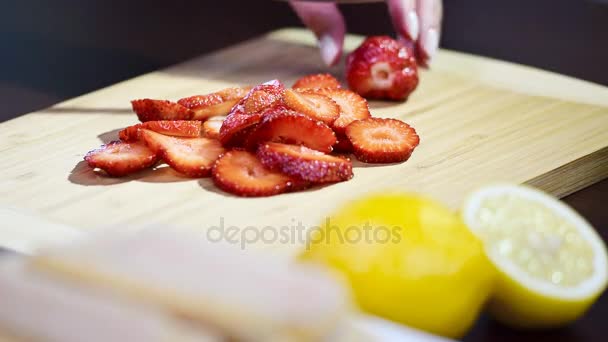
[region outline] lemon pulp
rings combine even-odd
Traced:
[[[553,197],[531,188],[514,185],[496,185],[483,188],[471,195],[464,205],[463,216],[467,225],[484,243],[486,252],[498,271],[499,275],[495,292],[489,306],[490,312],[501,321],[517,327],[547,327],[565,324],[581,316],[605,288],[607,279],[606,249],[601,239],[589,224],[573,210]]]
[[[565,286],[576,286],[592,275],[593,271],[593,251],[589,243],[579,235],[577,229],[572,223],[557,216],[545,206],[535,201],[506,194],[496,196],[484,199],[480,202],[480,209],[475,218],[480,227],[479,234],[488,248],[508,259],[517,267],[535,279]]]

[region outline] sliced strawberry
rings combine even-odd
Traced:
[[[286,109],[280,109],[264,115],[262,120],[254,131],[249,136],[245,142],[246,148],[255,149],[260,143],[271,142],[281,142],[290,144],[301,145],[323,152],[328,153],[332,151],[332,147],[336,142],[336,138],[334,133],[331,128],[322,122],[313,119],[305,115]]]
[[[119,177],[127,175],[144,169],[150,167],[158,161],[157,154],[147,147],[142,143],[128,143],[120,141],[113,141],[87,153],[84,158],[90,167],[102,169],[110,176]]]
[[[278,80],[272,80],[256,86],[252,88],[246,96],[234,106],[230,112],[230,114],[242,114],[246,113],[250,114],[259,112],[269,107],[277,105],[281,100],[284,89],[284,85]]]
[[[250,92],[248,93],[250,94],[256,91],[261,90],[279,95],[280,94],[284,91],[285,87],[283,83],[277,79],[273,79],[260,84],[252,88]]]
[[[369,163],[393,163],[406,161],[410,156],[418,144],[420,140],[414,128],[403,122],[396,119],[374,118],[369,118],[351,123],[346,129],[346,134],[353,146],[353,152],[358,160]]]
[[[209,119],[202,124],[202,136],[212,139],[219,139],[220,135],[220,130],[223,123],[226,117],[222,116],[216,116]]]
[[[166,136],[146,129],[141,129],[141,136],[151,150],[156,151],[165,162],[178,172],[190,177],[205,177],[210,175],[214,163],[217,159],[225,150],[218,140],[205,138],[201,137],[197,138],[182,138]]]
[[[334,89],[340,89],[341,87],[340,82],[333,76],[329,74],[310,74],[312,75],[307,75],[299,79],[293,84],[292,88],[297,89],[319,89],[323,88]]]
[[[191,120],[194,114],[191,110],[177,103],[165,100],[141,99],[131,101],[133,110],[137,115],[140,121],[144,122],[148,121],[165,120]]]
[[[277,102],[281,100],[281,94],[274,92],[269,92],[265,90],[257,90],[253,91],[244,103],[243,107],[246,113],[256,113],[261,111],[269,107],[274,106]]]
[[[119,132],[119,138],[121,141],[128,142],[134,142],[139,140],[139,130],[144,127],[143,126],[142,124],[135,124],[137,125],[130,126],[123,129]]]
[[[236,104],[246,96],[251,89],[251,87],[236,87],[232,88],[227,88],[210,94],[193,96],[181,99],[177,103],[192,110],[194,114],[192,118],[194,120],[200,120],[204,121],[208,118],[215,116],[222,116],[227,115]]]
[[[331,127],[339,134],[343,134],[346,126],[348,126],[353,121],[371,117],[367,102],[365,99],[352,91],[339,89],[339,90],[322,89],[315,91],[321,94],[326,95],[339,105],[340,109],[340,114]]]
[[[263,116],[261,113],[247,114],[240,114],[234,113],[227,116],[223,122],[219,132],[219,139],[223,145],[228,147],[237,146],[242,146],[245,140],[253,130],[257,124],[261,121]]]
[[[286,174],[314,183],[337,182],[348,180],[353,177],[352,164],[348,158],[339,157],[330,155],[302,146],[269,142],[258,146],[257,155],[261,162],[267,167],[274,170],[278,170]]]
[[[350,89],[367,98],[398,100],[406,100],[418,85],[418,80],[416,59],[413,52],[403,44],[387,36],[376,36],[368,38],[347,57],[346,71],[347,79]]]
[[[286,89],[283,95],[283,101],[287,107],[293,110],[309,116],[314,119],[322,121],[327,124],[330,125],[340,116],[340,107],[330,98],[324,95],[311,92],[292,90],[294,89]]]
[[[199,137],[201,130],[201,121],[177,120],[162,120],[160,121],[149,121],[131,126],[124,129],[119,132],[119,136],[120,140],[130,142],[139,140],[139,133],[140,129],[148,129],[165,135],[183,137]]]
[[[226,153],[218,159],[213,168],[212,175],[215,184],[224,191],[240,196],[247,197],[257,197],[274,195],[302,188],[302,181],[282,173],[268,169],[260,162],[254,154],[243,150],[233,150]]]
[[[172,121],[151,121],[143,123],[142,122],[143,128],[147,129],[166,135],[180,137],[199,137],[200,135],[202,125],[200,121],[182,120],[174,120]]]
[[[333,150],[336,152],[341,153],[352,153],[353,149],[352,145],[349,139],[344,135],[340,134],[341,135],[337,135],[337,143],[333,146]]]

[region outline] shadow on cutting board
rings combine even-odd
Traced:
[[[104,145],[105,144],[109,143],[113,141],[119,140],[119,133],[122,129],[123,128],[118,128],[113,130],[102,133],[96,136],[101,140],[101,141]]]
[[[202,178],[198,179],[198,183],[201,188],[206,191],[211,192],[229,197],[238,197],[229,193],[225,192],[217,187],[213,182],[213,180],[209,177],[207,178]]]
[[[76,164],[69,174],[68,179],[71,183],[86,186],[108,186],[120,184],[132,181],[136,181],[148,183],[166,183],[181,182],[197,180],[201,188],[208,191],[230,196],[232,195],[221,190],[214,185],[210,177],[204,178],[192,178],[184,176],[175,171],[167,165],[161,162],[151,169],[147,169],[124,177],[112,177],[107,175],[102,171],[95,171],[83,160]],[[380,167],[390,166],[395,164],[384,164],[380,165],[363,163],[358,161],[351,156],[353,164],[353,168]],[[334,184],[332,183],[316,185],[308,189],[300,190],[305,192],[322,190],[324,187]]]
[[[77,163],[70,173],[68,179],[71,183],[76,184],[88,186],[101,185],[111,185],[124,183],[133,180],[133,176],[127,177],[118,178],[102,176],[98,175],[84,160]]]
[[[101,171],[94,171],[84,160],[77,163],[70,173],[68,179],[71,183],[86,186],[108,186],[120,184],[132,181],[138,181],[148,183],[168,183],[190,181],[194,178],[189,178],[181,175],[165,164],[159,164],[153,168],[144,170],[124,177],[112,177],[107,175]]]

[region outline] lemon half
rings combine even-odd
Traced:
[[[489,305],[489,311],[497,319],[511,326],[527,328],[542,328],[562,325],[571,322],[582,315],[606,287],[608,271],[606,248],[601,238],[589,224],[570,207],[551,196],[526,186],[500,184],[482,188],[469,196],[464,205],[462,213],[464,221],[471,231],[483,241],[486,254],[497,270],[498,276],[495,291]]]
[[[476,319],[491,292],[495,274],[492,266],[485,256],[482,244],[464,225],[459,216],[439,203],[414,194],[399,194],[383,193],[362,198],[347,204],[332,214],[314,236],[308,250],[304,252],[303,259],[319,261],[341,272],[349,281],[360,307],[367,312],[426,331],[450,337],[460,337],[464,335]]]

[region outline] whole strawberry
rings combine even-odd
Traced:
[[[410,94],[414,91],[418,84],[417,66],[414,54],[401,43],[387,36],[370,36],[361,45],[348,56],[346,68],[347,81],[350,89],[366,98],[373,99],[406,100]]]

